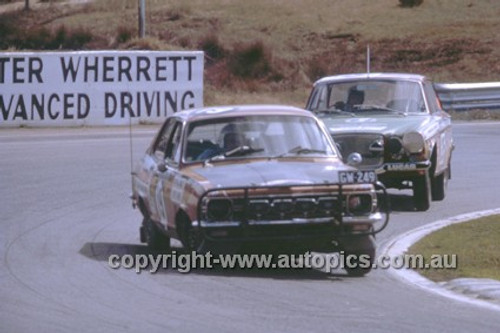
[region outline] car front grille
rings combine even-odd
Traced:
[[[296,219],[300,220],[305,219],[317,219],[326,218],[330,219],[341,214],[341,210],[337,196],[322,196],[292,197],[283,196],[271,198],[266,197],[258,198],[253,198],[249,199],[247,208],[244,207],[244,199],[239,199],[233,200],[233,218],[240,221],[246,219],[250,221],[287,221]]]
[[[198,220],[206,226],[215,227],[228,224],[238,224],[242,222],[249,225],[268,224],[324,224],[341,221],[344,214],[351,215],[365,215],[373,210],[373,196],[371,184],[344,185],[330,184],[302,184],[304,185],[281,186],[218,188],[209,190],[200,198],[198,208]],[[354,208],[348,204],[358,205]]]
[[[334,134],[333,138],[342,155],[344,162],[347,162],[347,159],[350,154],[356,152],[362,155],[363,161],[359,166],[363,168],[375,168],[379,167],[383,164],[384,152],[384,137],[379,134],[367,134],[354,133],[350,134]]]

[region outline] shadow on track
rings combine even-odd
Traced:
[[[413,196],[409,194],[403,194],[397,193],[399,194],[390,193],[389,196],[391,208],[392,211],[403,212],[415,212],[416,210],[414,203]]]

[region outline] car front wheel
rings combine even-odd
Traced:
[[[440,201],[444,199],[446,194],[448,180],[449,178],[449,171],[448,173],[449,168],[447,168],[446,170],[439,175],[433,177],[431,187],[432,185],[432,200],[436,201]]]
[[[365,236],[355,236],[349,237],[348,242],[345,246],[344,251],[344,268],[349,276],[356,277],[361,277],[367,274],[371,271],[375,258],[375,244],[372,236],[367,235]]]
[[[415,207],[417,211],[426,211],[430,208],[431,194],[431,186],[429,176],[426,171],[425,175],[417,177],[413,181],[413,198]]]
[[[190,219],[185,215],[183,214],[179,216],[178,226],[180,234],[180,239],[182,244],[186,251],[191,252],[204,253],[208,251],[208,244],[203,234],[199,229],[192,226]]]
[[[141,240],[143,240],[147,243],[149,247],[155,250],[159,250],[165,252],[170,251],[170,238],[162,233],[154,223],[149,217],[144,217],[143,224],[141,230]]]

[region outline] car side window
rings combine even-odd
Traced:
[[[313,89],[312,93],[309,99],[308,106],[311,109],[317,109],[319,103],[318,98],[319,100],[319,94],[320,88],[317,88]]]
[[[168,120],[157,139],[153,150],[154,154],[157,158],[161,160],[165,160],[172,163],[172,162],[179,161],[180,150],[179,152],[180,141],[181,123],[173,118]]]
[[[174,123],[170,138],[167,144],[165,152],[165,161],[176,164],[180,161],[180,155],[181,149],[180,151],[181,141],[181,134],[182,124],[178,121]]]
[[[165,158],[165,154],[169,138],[170,138],[175,122],[173,119],[169,119],[166,124],[165,124],[158,137],[156,140],[153,150],[154,155],[159,159],[163,160]]]
[[[327,100],[327,94],[328,92],[325,85],[321,85],[317,87],[316,87],[313,92],[311,96],[309,105],[308,106],[309,110],[321,110],[326,108]]]

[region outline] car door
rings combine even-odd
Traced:
[[[155,166],[151,172],[151,176],[149,185],[150,209],[152,219],[162,224],[165,229],[168,229],[169,223],[169,211],[172,207],[169,201],[169,192],[172,187],[173,180],[178,171],[177,169],[180,161],[180,152],[182,123],[174,118],[171,118],[165,125],[162,130],[153,149],[153,158]]]

